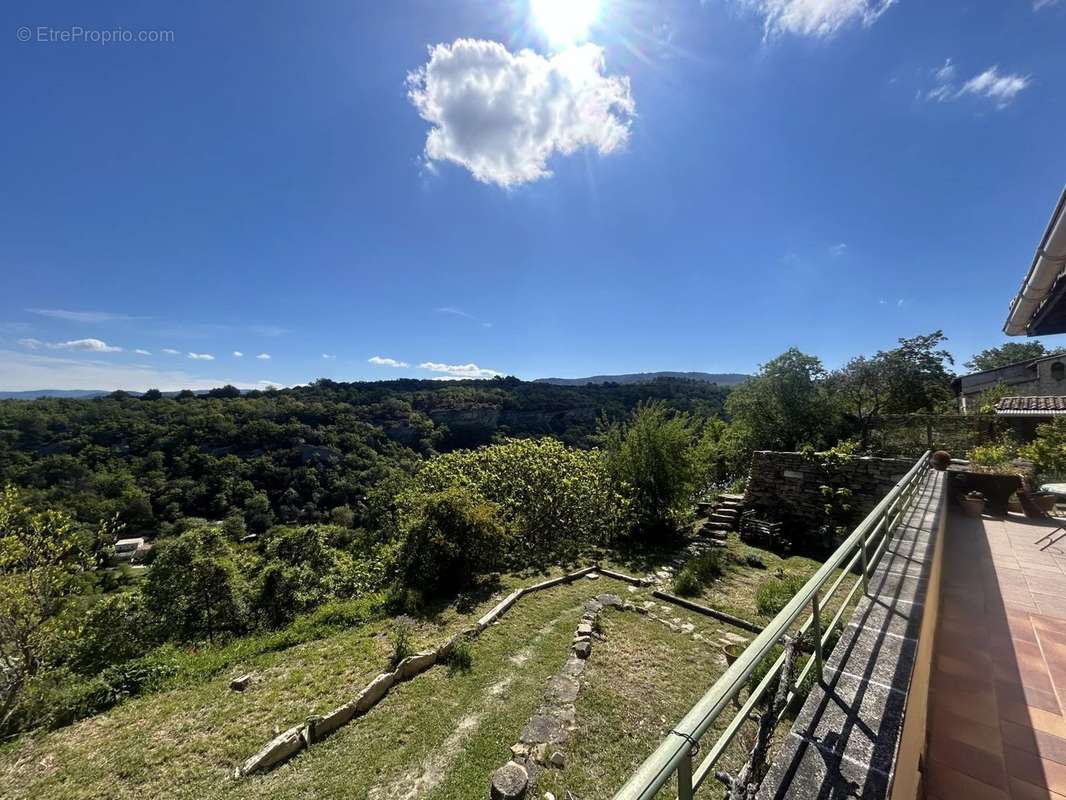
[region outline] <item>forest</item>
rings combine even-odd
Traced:
[[[223,668],[236,653],[283,647],[380,614],[417,611],[474,591],[501,571],[571,563],[594,549],[652,546],[684,534],[696,499],[744,480],[751,451],[844,448],[849,452],[877,452],[876,421],[885,414],[953,413],[951,359],[939,330],[830,371],[815,357],[791,348],[763,365],[757,375],[733,388],[675,378],[621,385],[562,386],[501,378],[485,381],[344,383],[322,380],[294,389],[242,393],[232,387],[168,397],[157,391],[94,398],[0,402],[0,581],[0,736],[68,723],[150,689]],[[154,545],[137,571],[109,568],[117,538],[145,535]]]

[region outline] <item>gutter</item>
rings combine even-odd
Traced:
[[[1034,257],[1033,261],[1017,295],[1011,302],[1008,317],[1002,329],[1009,336],[1027,335],[1028,328],[1036,312],[1047,298],[1056,280],[1066,268],[1066,189],[1064,189]]]

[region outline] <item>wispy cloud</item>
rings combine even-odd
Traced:
[[[37,349],[46,348],[50,349],[105,353],[121,352],[124,348],[110,345],[101,340],[93,338],[80,339],[61,342],[45,342],[35,338],[25,338],[19,340],[19,344],[30,349]]]
[[[490,369],[480,367],[474,363],[462,364],[450,364],[426,361],[419,364],[419,368],[435,372],[444,373],[454,378],[471,379],[482,379],[503,376],[500,372]]]
[[[918,95],[924,99],[940,103],[955,101],[968,96],[991,100],[999,110],[1009,105],[1020,93],[1031,85],[1031,77],[1018,74],[1000,74],[997,64],[975,75],[960,86],[955,83],[957,68],[949,57],[942,65],[932,70],[934,86]]]
[[[240,358],[244,356],[243,352],[239,351],[233,351],[232,355],[237,358]]]
[[[780,34],[789,34],[825,38],[830,37],[849,24],[860,23],[866,27],[871,26],[890,8],[895,4],[896,0],[739,0],[742,4],[752,9],[763,17],[765,35],[767,39]]]
[[[101,311],[78,311],[58,309],[27,308],[27,312],[53,318],[76,322],[89,323],[98,323],[112,321],[146,319],[148,318]]]
[[[180,355],[180,351],[172,348],[162,348],[162,352],[169,355]]]
[[[1033,5],[1033,10],[1038,11],[1058,4],[1059,0],[1034,0]]]
[[[838,243],[829,246],[828,250],[830,255],[834,257],[841,257],[847,252],[847,243]]]
[[[435,313],[457,317],[469,320],[478,324],[486,328],[491,328],[493,323],[482,320],[476,316],[461,309],[450,306],[447,306],[434,309]]]
[[[264,352],[257,355],[256,358],[260,360],[269,360],[271,359],[271,355],[267,353]]]
[[[324,353],[322,354],[321,355],[322,359],[328,360],[332,360],[336,359],[336,355],[334,354],[328,354]]]
[[[375,355],[368,359],[368,362],[375,365],[396,368],[404,368],[410,365],[406,362],[391,358]]]
[[[147,356],[151,356],[152,354],[151,352],[141,348],[137,348],[134,352],[137,354]]]
[[[215,357],[211,354],[203,353],[188,352],[188,358],[194,360],[209,361],[213,361]]]
[[[996,103],[997,107],[1002,108],[1011,103],[1018,94],[1029,86],[1031,82],[1030,77],[1016,74],[1000,74],[995,65],[972,78],[964,84],[959,93],[961,95],[969,94],[985,97]]]

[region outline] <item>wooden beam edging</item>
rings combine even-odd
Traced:
[[[384,698],[395,685],[425,672],[436,664],[444,662],[461,639],[475,640],[482,631],[501,617],[524,595],[574,581],[594,572],[638,586],[650,586],[650,581],[603,569],[597,563],[587,567],[513,591],[474,624],[455,634],[436,649],[418,653],[401,661],[393,671],[380,674],[371,681],[355,699],[321,716],[310,716],[304,723],[292,727],[272,739],[259,751],[233,770],[235,779],[257,772],[269,770],[290,759],[300,751],[325,738],[354,719],[366,713]]]
[[[670,602],[692,611],[712,617],[755,634],[761,633],[763,628],[755,624],[721,611],[655,589],[651,594],[656,598]]]

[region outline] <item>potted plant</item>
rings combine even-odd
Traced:
[[[975,447],[969,453],[969,466],[967,472],[951,473],[957,495],[962,495],[968,492],[978,492],[985,500],[985,509],[989,514],[1002,517],[1007,515],[1009,498],[1022,487],[1022,477],[1026,472],[1025,468],[1014,462],[1014,445],[1005,438],[999,442]]]
[[[969,491],[960,498],[960,504],[964,513],[968,516],[973,517],[980,517],[983,513],[985,509],[987,501],[985,496],[981,492],[975,491]]]

